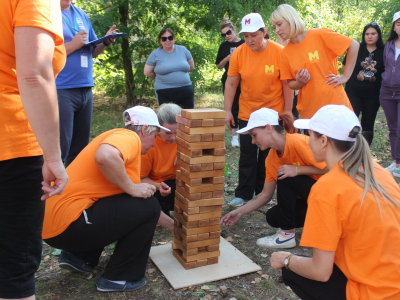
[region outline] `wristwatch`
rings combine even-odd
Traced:
[[[289,267],[290,259],[293,255],[294,254],[291,254],[287,256],[284,260],[284,266],[285,266],[287,270],[291,271]]]

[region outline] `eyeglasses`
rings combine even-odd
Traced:
[[[161,37],[162,42],[168,41],[167,40],[167,39],[171,41],[175,38],[171,35],[167,37]]]
[[[226,35],[231,35],[232,34],[232,30],[228,30],[226,33],[221,33],[221,35],[224,39]]]
[[[370,25],[375,26],[378,24],[376,22],[372,22],[370,23],[366,23],[365,26],[369,26]]]

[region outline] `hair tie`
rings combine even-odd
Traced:
[[[356,138],[358,134],[359,135],[361,131],[361,128],[358,126],[356,126],[354,127],[353,128],[349,134],[349,137],[352,138]]]

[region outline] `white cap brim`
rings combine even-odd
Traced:
[[[169,129],[164,127],[160,125],[153,125],[151,126],[156,126],[160,128],[161,129],[162,129],[166,131],[171,131]]]
[[[310,126],[310,119],[298,119],[300,120],[295,120],[293,124],[294,127],[300,129],[307,129],[307,130],[311,129]]]

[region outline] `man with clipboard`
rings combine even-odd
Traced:
[[[93,102],[92,87],[94,86],[93,75],[93,63],[92,58],[96,58],[105,48],[116,40],[111,38],[104,42],[91,47],[85,46],[88,42],[97,40],[90,21],[86,13],[72,4],[72,0],[60,0],[63,20],[63,29],[64,41],[67,54],[67,61],[65,67],[59,74],[56,80],[57,92],[59,105],[60,127],[60,138],[62,158],[66,168],[80,152],[89,142]],[[106,36],[115,32],[116,24],[107,31]]]

